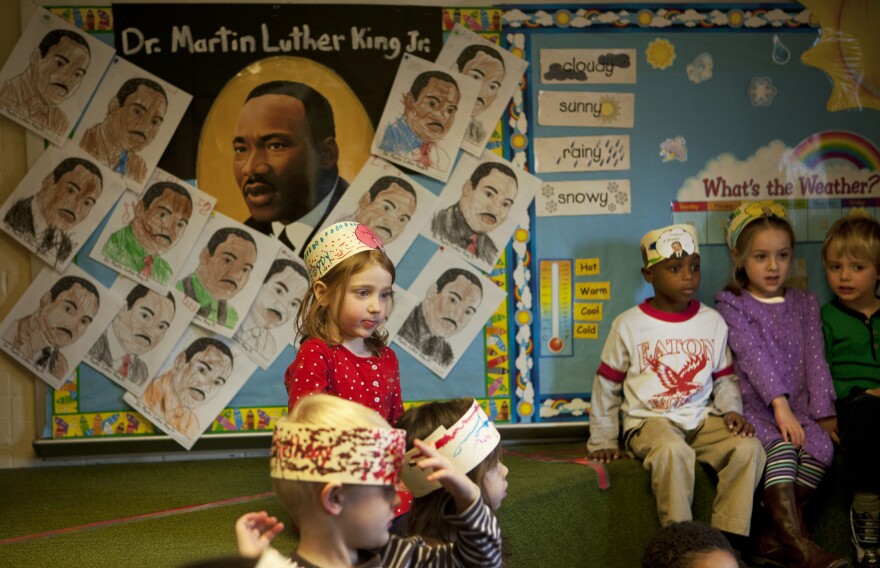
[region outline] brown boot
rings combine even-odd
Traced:
[[[782,546],[776,534],[775,525],[769,514],[763,500],[754,504],[751,534],[751,545],[746,557],[750,565],[761,566],[771,566],[785,568],[788,561]]]
[[[767,510],[774,522],[777,536],[787,558],[789,565],[795,568],[843,568],[850,565],[847,561],[836,555],[823,550],[806,536],[798,506],[794,483],[788,482],[775,484],[765,489],[763,500]]]
[[[796,484],[796,498],[798,509],[799,518],[802,528],[804,536],[809,539],[811,538],[809,532],[808,526],[806,522],[806,510],[812,500],[815,490],[813,488],[800,484]]]

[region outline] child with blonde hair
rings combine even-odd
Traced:
[[[235,523],[240,555],[260,558],[259,567],[330,568],[366,565],[390,568],[424,566],[501,566],[501,538],[496,519],[480,496],[480,488],[429,443],[414,441],[418,454],[411,457],[415,467],[427,473],[426,482],[439,484],[445,489],[444,520],[453,527],[455,539],[449,544],[431,546],[419,537],[403,538],[388,534],[396,501],[395,486],[404,457],[405,432],[393,428],[375,412],[359,404],[329,395],[315,394],[301,399],[289,416],[278,421],[273,437],[270,471],[275,492],[282,506],[300,528],[300,545],[291,557],[285,557],[268,545],[283,528],[277,520],[264,512],[248,513]]]
[[[383,250],[381,241],[367,226],[352,222],[340,222],[321,230],[303,254],[312,284],[304,297],[297,316],[297,334],[300,345],[295,359],[285,372],[284,382],[289,396],[289,412],[302,396],[317,392],[330,393],[371,407],[392,425],[403,413],[398,360],[393,350],[387,346],[387,332],[380,329],[391,309],[392,289],[396,273],[393,264]]]
[[[462,471],[480,488],[483,500],[493,512],[497,511],[506,495],[508,468],[501,462],[502,451],[499,433],[492,422],[474,398],[464,398],[448,401],[436,401],[413,407],[407,410],[396,425],[406,431],[407,447],[412,449],[417,439],[435,443],[439,452],[447,457],[458,469]],[[445,520],[443,507],[446,496],[439,485],[426,482],[424,472],[406,462],[402,471],[403,480],[415,497],[407,521],[405,534],[422,537],[427,543],[438,544],[454,542],[456,527]],[[411,453],[419,450],[410,449]]]
[[[795,244],[795,236],[783,205],[768,201],[745,203],[731,213],[724,229],[733,264],[733,277],[726,289],[716,295],[716,307],[729,326],[729,344],[734,354],[737,373],[740,379],[745,416],[753,425],[767,455],[763,487],[762,504],[772,520],[759,532],[752,560],[757,563],[809,568],[828,568],[848,565],[841,558],[822,549],[810,539],[803,518],[804,508],[832,462],[837,423],[832,382],[825,358],[818,302],[812,291],[785,287]]]
[[[860,210],[836,221],[826,235],[822,248],[822,255],[829,287],[836,297],[821,309],[826,355],[835,387],[844,476],[853,493],[850,517],[853,554],[860,566],[880,566],[880,441],[880,364],[877,338],[880,334],[880,298],[876,297],[880,277],[880,223]]]

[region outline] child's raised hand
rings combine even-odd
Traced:
[[[602,463],[609,463],[613,460],[619,459],[623,456],[620,448],[615,449],[606,449],[598,450],[588,453],[588,459],[594,461]]]
[[[838,429],[838,422],[836,416],[832,416],[830,417],[822,418],[815,421],[827,432],[828,432],[833,442],[838,445],[841,445]]]
[[[753,437],[755,434],[754,426],[750,423],[739,413],[731,411],[724,414],[723,419],[729,430],[735,435],[740,435],[743,437]]]
[[[272,541],[284,528],[284,524],[278,521],[276,517],[270,516],[264,511],[247,513],[238,519],[235,526],[238,549],[241,556],[253,558],[259,557]]]
[[[441,484],[452,497],[456,504],[457,512],[464,512],[481,494],[480,489],[467,475],[459,470],[435,449],[434,444],[427,444],[417,438],[413,445],[421,452],[416,457],[418,467],[423,470],[428,469],[434,469],[427,477],[427,481],[435,481]]]
[[[771,403],[776,421],[784,440],[790,442],[794,447],[799,448],[803,446],[805,439],[805,433],[801,425],[798,420],[792,412],[785,396],[778,396]]]

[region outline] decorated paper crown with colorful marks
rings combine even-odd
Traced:
[[[480,464],[495,448],[500,442],[500,434],[491,420],[475,400],[466,413],[450,428],[439,427],[423,441],[428,444],[433,443],[438,452],[449,460],[460,471],[467,473]],[[401,476],[408,489],[418,498],[428,494],[442,486],[437,482],[428,482],[427,477],[432,472],[419,469],[414,460],[419,454],[419,450],[415,447],[406,453]]]
[[[352,484],[393,486],[397,483],[405,449],[405,431],[397,429],[367,428],[336,428],[298,424],[293,422],[279,421],[276,425],[273,437],[270,464],[270,476],[275,479],[322,482],[336,482]]]
[[[724,230],[726,241],[730,249],[734,249],[740,234],[745,227],[750,223],[756,220],[767,217],[774,217],[789,221],[786,209],[783,205],[772,201],[745,202],[731,212],[725,225]]]
[[[350,221],[333,224],[320,231],[305,251],[304,258],[310,277],[313,282],[323,277],[335,266],[347,258],[361,251],[376,250],[382,250],[382,241],[370,228],[365,225]]]
[[[699,252],[698,240],[695,228],[688,224],[676,224],[653,230],[644,235],[640,241],[644,267],[650,267],[659,262],[671,258],[678,258]]]

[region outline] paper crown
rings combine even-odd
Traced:
[[[760,201],[744,203],[731,212],[724,227],[725,238],[729,248],[734,249],[740,234],[745,227],[751,222],[764,217],[776,217],[788,221],[786,208],[781,204],[771,201]]]
[[[644,266],[649,267],[659,262],[670,258],[699,253],[698,239],[695,228],[688,224],[676,224],[653,230],[644,235],[640,242]]]
[[[365,485],[385,485],[392,486],[397,483],[405,448],[405,431],[397,429],[367,428],[336,428],[311,426],[282,421],[276,424],[273,436],[270,464],[270,474],[272,478],[290,480],[347,483]]]
[[[336,265],[347,258],[361,251],[376,250],[382,250],[382,241],[372,231],[368,226],[353,222],[341,222],[327,227],[319,232],[316,237],[307,247],[304,254],[304,260],[313,282],[323,277]]]
[[[466,413],[451,428],[439,427],[423,441],[428,444],[433,443],[438,452],[445,457],[460,471],[467,473],[477,466],[493,451],[500,441],[500,434],[478,403],[475,401]],[[407,487],[416,498],[426,495],[441,487],[440,483],[427,481],[427,477],[431,472],[420,469],[414,462],[420,451],[414,447],[405,456],[401,476]]]

